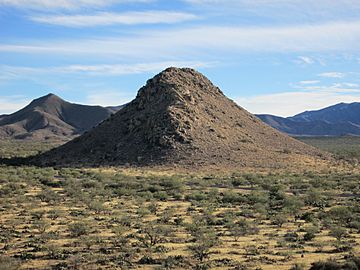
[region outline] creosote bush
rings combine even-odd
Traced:
[[[70,234],[73,237],[77,237],[82,236],[88,234],[89,234],[90,229],[88,224],[83,222],[77,222],[70,224],[68,227]]]

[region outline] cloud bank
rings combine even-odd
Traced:
[[[163,11],[145,11],[143,12],[134,12],[118,13],[102,12],[90,15],[59,15],[35,16],[31,17],[31,20],[40,23],[44,23],[48,24],[59,25],[69,27],[84,27],[103,26],[119,24],[127,25],[146,24],[157,24],[161,23],[168,24],[183,22],[191,20],[198,18],[196,15],[188,13],[181,12]]]
[[[23,9],[46,10],[57,10],[61,9],[68,10],[77,10],[81,8],[96,8],[110,6],[114,4],[129,3],[143,3],[152,2],[152,0],[0,0],[0,5],[14,7]]]
[[[135,33],[131,36],[121,38],[115,37],[92,39],[63,40],[35,42],[27,41],[20,44],[0,44],[0,52],[6,52],[40,54],[49,53],[82,55],[87,54],[122,56],[126,58],[137,57],[142,59],[154,57],[171,58],[187,55],[188,56],[211,55],[215,52],[232,52],[232,56],[242,52],[251,53],[260,53],[312,52],[360,52],[360,20],[351,22],[342,22],[313,25],[305,25],[281,27],[218,27],[212,26],[187,28]],[[309,59],[301,59],[308,62]]]

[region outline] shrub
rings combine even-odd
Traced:
[[[284,214],[280,213],[276,215],[271,218],[272,222],[272,224],[279,226],[277,227],[282,227],[288,220],[287,221],[287,216]]]
[[[49,230],[50,225],[45,221],[43,220],[36,220],[33,225],[36,230],[41,234],[45,233],[48,228]]]
[[[88,204],[88,208],[92,211],[93,211],[97,214],[99,214],[106,210],[106,208],[102,202],[98,201],[90,201]]]
[[[48,217],[53,220],[55,220],[59,218],[62,215],[62,211],[55,209],[51,210],[48,213]]]
[[[209,257],[211,248],[215,247],[218,243],[219,241],[217,236],[215,232],[211,230],[204,229],[200,231],[202,232],[198,234],[197,234],[195,238],[195,242],[196,243],[191,246],[190,245],[190,250],[195,258],[202,262]]]
[[[237,203],[244,201],[244,200],[241,194],[232,191],[228,191],[224,193],[222,200],[223,203],[228,203],[232,204]]]
[[[164,268],[165,269],[170,269],[177,268],[181,267],[181,269],[185,269],[185,267],[187,263],[184,257],[180,255],[176,255],[178,256],[170,256],[165,259],[162,265]]]
[[[306,241],[310,241],[314,239],[316,235],[317,231],[318,233],[318,228],[313,226],[314,227],[309,227],[305,229],[305,233],[306,232],[304,236],[304,240]]]
[[[234,187],[238,187],[245,184],[245,180],[242,178],[236,178],[231,181],[231,182]]]
[[[203,201],[208,199],[208,198],[207,194],[200,192],[193,192],[193,193],[186,195],[185,198],[187,201]]]
[[[313,263],[310,269],[308,270],[341,270],[344,268],[339,264],[335,262],[329,261],[327,262],[319,262]],[[348,270],[350,270],[349,268]]]
[[[259,191],[251,191],[251,193],[247,196],[248,198],[249,203],[254,204],[258,203],[259,204],[263,204],[263,205],[267,203],[268,201],[268,197],[267,193]]]
[[[68,228],[70,232],[71,236],[76,237],[77,237],[88,234],[89,232],[89,228],[88,224],[81,222],[77,222],[69,225]]]
[[[337,239],[339,241],[341,241],[343,237],[344,237],[348,234],[347,233],[346,229],[345,229],[341,227],[332,227],[330,230],[330,235]]]
[[[156,214],[159,207],[159,206],[156,202],[152,202],[147,206],[149,207],[147,207],[150,212],[150,213],[155,214]]]
[[[169,197],[169,195],[164,191],[160,191],[155,193],[154,192],[153,197],[161,201],[167,201]]]
[[[259,232],[259,230],[257,226],[256,225],[249,222],[244,219],[242,219],[235,223],[231,222],[227,224],[226,228],[227,227],[229,231],[231,236],[233,237],[235,241],[238,241],[239,237],[249,235],[255,234]]]
[[[345,262],[342,264],[333,261],[323,262],[319,262],[315,264],[316,266],[329,267],[337,267],[335,268],[329,268],[330,270],[334,269],[349,270],[359,270],[360,268],[360,257],[349,257],[351,258],[347,258]],[[327,268],[314,268],[314,270],[323,269],[329,269]]]
[[[181,189],[182,185],[181,181],[178,179],[174,178],[170,178],[168,179],[164,179],[160,182],[160,186],[164,187],[169,190],[177,190]]]
[[[303,264],[297,263],[289,270],[304,270],[305,269],[305,265]]]
[[[289,232],[285,234],[284,237],[285,241],[290,242],[297,242],[299,239],[299,235],[295,232]]]
[[[301,209],[304,205],[303,201],[299,199],[294,196],[287,196],[284,202],[284,211],[290,214],[295,216],[299,213]]]
[[[50,189],[45,189],[41,191],[37,196],[42,202],[46,202],[49,203],[58,201],[60,197],[59,196],[58,194]]]
[[[257,247],[258,246],[253,245],[249,245],[245,247],[245,249],[246,255],[250,256],[254,256],[259,255],[259,251]]]
[[[344,224],[348,224],[352,219],[352,214],[348,207],[342,206],[338,206],[330,209],[329,214],[333,219],[339,223]]]
[[[161,225],[157,225],[153,223],[149,223],[151,224],[144,224],[142,228],[139,230],[137,239],[147,248],[152,247],[163,241],[164,241],[165,237],[169,235],[171,233],[171,229],[169,227]]]
[[[311,189],[306,193],[305,198],[305,203],[310,206],[318,207],[322,209],[323,208],[326,206],[326,202],[325,198],[321,192],[315,189]]]
[[[11,257],[3,256],[5,255],[0,255],[0,270],[16,270],[18,269],[20,264],[19,263],[17,260]]]

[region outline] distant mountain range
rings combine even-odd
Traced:
[[[279,130],[294,136],[334,136],[353,135],[360,136],[360,103],[356,102],[351,104],[342,103],[331,106],[320,110],[303,112],[292,117],[287,117],[287,118],[263,114],[257,115],[262,121]]]
[[[106,108],[99,106],[89,106],[70,103],[53,94],[49,94],[32,101],[28,106],[12,114],[0,116],[0,138],[25,139],[45,140],[50,139],[70,139],[81,134],[97,125],[119,109],[119,107]]]

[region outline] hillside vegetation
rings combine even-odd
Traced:
[[[277,172],[259,173],[206,174],[145,171],[130,169],[67,169],[24,167],[3,167],[0,171],[0,269],[265,269],[321,269],[325,265],[330,265],[336,269],[358,269],[348,267],[356,265],[360,251],[359,173],[338,170],[318,172],[284,173]]]
[[[306,143],[319,148],[325,151],[331,152],[340,158],[349,160],[354,159],[360,160],[360,137],[356,136],[343,136],[341,137],[298,137],[298,139]]]

